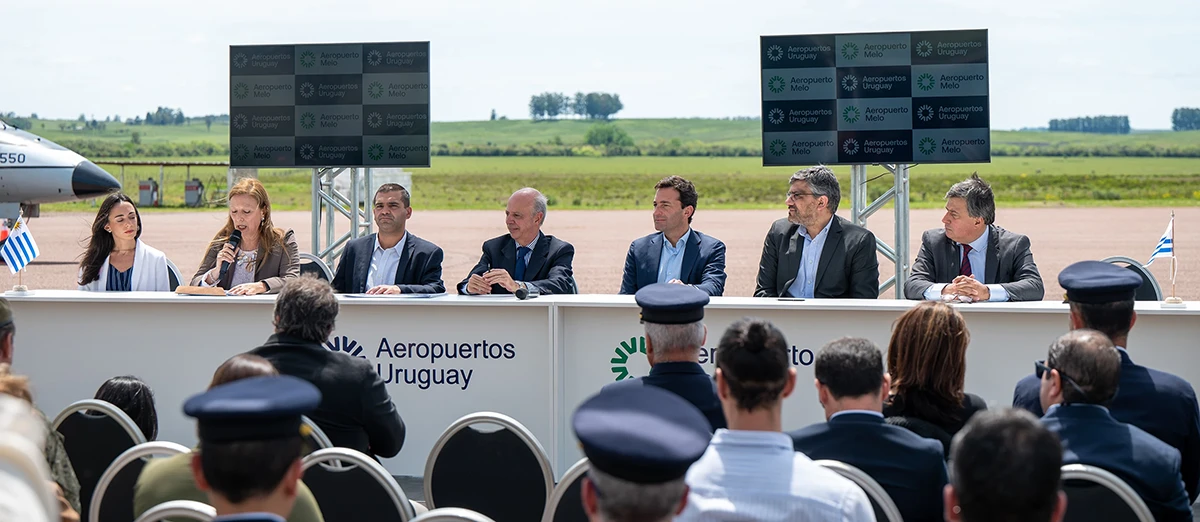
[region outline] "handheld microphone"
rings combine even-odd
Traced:
[[[235,229],[228,240],[228,244],[232,246],[236,249],[238,248],[242,240],[242,236],[241,231]],[[229,261],[223,261],[220,268],[218,280],[223,279],[227,272],[231,264]]]
[[[528,298],[528,290],[524,287],[519,287],[514,293],[515,297],[520,300],[524,300]]]

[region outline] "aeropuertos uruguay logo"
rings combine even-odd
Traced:
[[[376,50],[371,50],[367,55],[367,64],[373,67],[380,65],[382,61],[382,55],[380,51]]]
[[[242,82],[238,82],[234,87],[233,91],[235,98],[240,99],[246,99],[249,95],[249,87],[246,83]]]
[[[774,108],[769,111],[768,116],[768,120],[773,124],[777,125],[783,123],[785,117],[783,109],[778,108]]]
[[[923,58],[930,57],[933,51],[933,47],[931,43],[927,40],[922,40],[915,46],[916,54]]]
[[[848,155],[855,155],[859,150],[859,144],[857,140],[853,138],[849,138],[843,142],[843,151]]]
[[[841,84],[844,90],[849,91],[853,91],[857,89],[858,83],[856,75],[847,75],[843,77]]]
[[[929,137],[924,137],[918,144],[918,148],[921,153],[926,155],[933,154],[936,150],[936,141]]]
[[[379,144],[372,144],[368,149],[367,154],[369,158],[373,161],[378,161],[383,158],[384,154],[384,147]]]
[[[853,60],[857,58],[859,54],[859,46],[854,42],[846,42],[841,48],[841,53],[843,57],[848,60]]]
[[[304,51],[300,56],[299,60],[301,65],[306,68],[311,68],[316,64],[316,60],[315,53],[311,51]]]
[[[332,338],[325,343],[325,347],[331,351],[345,353],[351,356],[355,356],[366,359],[362,354],[363,348],[355,341],[346,336],[341,336]]]
[[[306,144],[299,148],[299,153],[302,159],[307,160],[312,160],[315,155],[315,151],[314,147],[310,144]]]
[[[610,359],[612,373],[616,374],[615,382],[631,377],[627,366],[629,362],[629,356],[637,353],[646,354],[645,337],[632,337],[627,341],[622,341],[618,347],[614,349],[616,357]]]
[[[233,58],[233,64],[235,68],[244,68],[248,63],[248,58],[246,54],[242,53],[237,53]]]
[[[248,124],[248,117],[243,114],[238,114],[233,117],[232,124],[233,127],[240,130],[246,128]]]
[[[315,86],[310,82],[305,82],[301,84],[299,91],[301,96],[305,98],[311,98],[315,93]]]
[[[767,56],[769,60],[774,62],[782,59],[783,55],[783,50],[781,46],[777,45],[771,45],[767,50]]]
[[[922,121],[927,122],[932,120],[934,116],[934,112],[933,108],[929,105],[923,105],[918,108],[917,113],[918,118]]]
[[[234,158],[240,160],[247,160],[250,156],[250,151],[248,146],[242,144],[238,144],[233,147],[232,153]]]
[[[383,123],[383,119],[382,115],[378,112],[371,112],[367,117],[367,123],[369,127],[374,128],[379,128]]]
[[[316,119],[315,115],[311,112],[306,112],[301,115],[300,120],[301,126],[305,129],[313,129],[316,125]]]
[[[383,95],[384,91],[384,87],[382,83],[377,81],[373,81],[368,87],[367,91],[369,96],[373,99],[378,99]]]
[[[855,106],[846,106],[842,113],[843,120],[847,123],[856,123],[859,121],[861,114],[859,109]]]
[[[920,90],[924,91],[928,91],[932,89],[935,85],[935,79],[933,75],[928,73],[922,73],[917,79],[917,85]]]
[[[775,139],[770,143],[769,148],[769,152],[774,156],[779,156],[783,155],[786,151],[786,142],[780,139]]]
[[[768,87],[770,91],[777,94],[783,92],[785,88],[785,79],[781,76],[773,76],[768,83]]]

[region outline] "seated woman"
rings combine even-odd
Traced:
[[[118,376],[110,379],[101,385],[93,398],[110,403],[126,413],[141,430],[147,441],[155,441],[157,437],[158,424],[154,397],[152,389],[144,382],[133,376]]]
[[[300,275],[298,247],[293,231],[274,227],[271,218],[271,207],[266,189],[257,179],[245,178],[235,184],[228,192],[229,217],[226,224],[214,237],[198,270],[190,283],[195,286],[219,286],[233,295],[277,294],[286,280]],[[236,247],[228,243],[235,230],[241,234],[240,246]],[[221,265],[229,262],[229,268],[222,274]]]
[[[945,303],[925,300],[906,312],[896,321],[888,347],[887,360],[888,371],[891,377],[891,393],[883,409],[884,417],[903,417],[923,421],[945,432],[950,437],[957,433],[976,412],[987,409],[986,402],[978,396],[964,393],[965,369],[965,353],[970,340],[970,335],[964,318],[957,310]]]
[[[130,197],[122,193],[115,193],[107,197],[100,206],[92,226],[92,233],[80,264],[79,290],[88,291],[171,291],[166,258],[162,252],[140,241],[142,226],[140,216]]]

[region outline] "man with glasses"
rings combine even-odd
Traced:
[[[1035,361],[1036,374],[1040,380],[1040,401],[1047,414],[1041,420],[1047,428],[1058,435],[1063,445],[1063,464],[1084,464],[1099,467],[1116,475],[1134,489],[1145,502],[1158,522],[1192,521],[1192,512],[1182,478],[1180,452],[1135,426],[1119,422],[1107,409],[1117,394],[1122,368],[1120,355],[1109,338],[1097,330],[1081,329],[1066,333],[1051,345],[1046,361]]]
[[[835,215],[840,201],[840,187],[834,173],[826,166],[816,166],[793,173],[785,200],[789,215],[774,222],[764,241],[755,293],[756,297],[825,298],[850,298],[877,299],[879,294],[879,275],[875,236],[869,231]]]

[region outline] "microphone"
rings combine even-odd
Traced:
[[[524,287],[519,287],[514,293],[515,297],[520,300],[526,300],[528,297],[528,290]]]
[[[228,244],[232,246],[236,249],[238,248],[242,240],[242,236],[241,231],[235,229],[228,240]],[[220,268],[218,280],[223,279],[227,272],[231,264],[229,261],[223,261]]]

